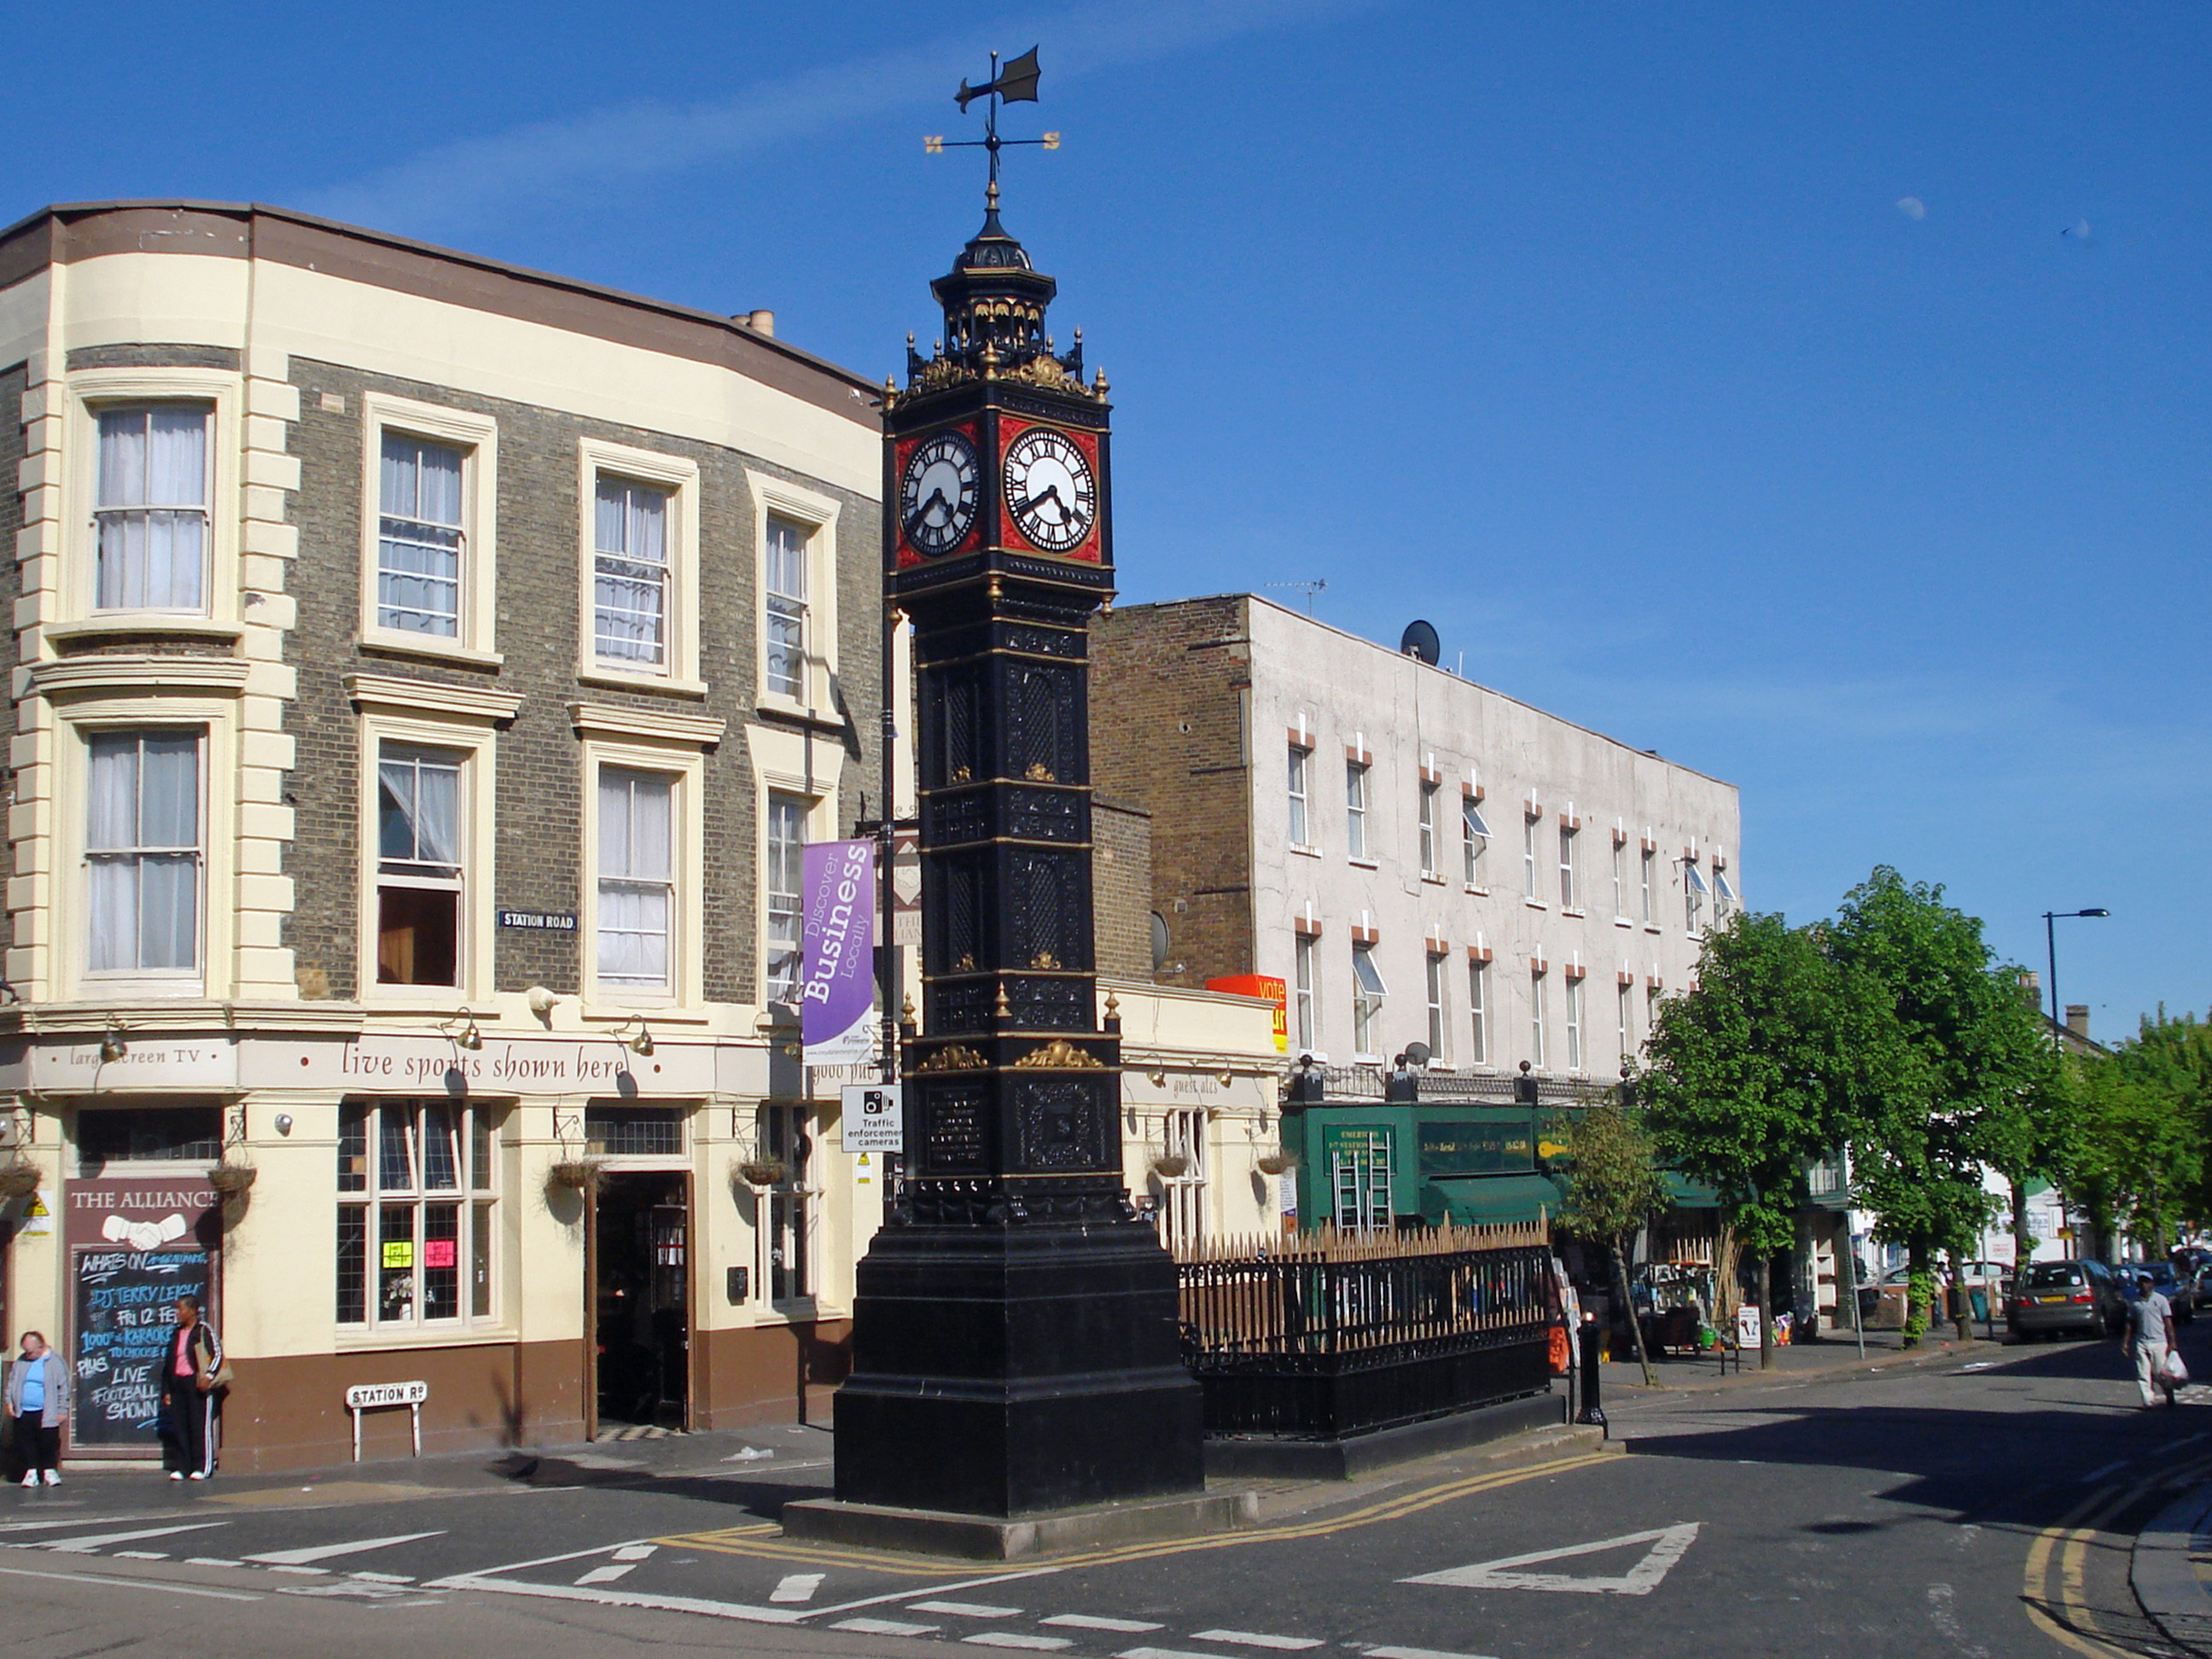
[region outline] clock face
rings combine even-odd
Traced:
[[[1086,539],[1097,519],[1097,488],[1091,467],[1079,448],[1065,433],[1039,426],[1023,432],[1007,450],[1003,468],[1006,503],[1023,534],[1036,546],[1052,552],[1068,552]]]
[[[939,557],[957,547],[974,526],[979,503],[980,469],[975,450],[965,436],[955,430],[939,433],[916,447],[908,459],[900,485],[900,514],[907,539],[921,554]]]

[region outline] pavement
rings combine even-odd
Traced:
[[[1651,1391],[1607,1379],[1612,1443],[1560,1434],[1544,1448],[1474,1449],[1346,1482],[1259,1481],[1263,1524],[1244,1534],[1092,1550],[1036,1563],[981,1565],[805,1545],[781,1536],[781,1505],[828,1488],[830,1434],[809,1427],[401,1462],[180,1487],[137,1470],[77,1474],[52,1492],[0,1491],[0,1592],[10,1648],[33,1659],[97,1652],[180,1659],[527,1650],[534,1659],[603,1659],[626,1652],[866,1655],[943,1659],[945,1644],[1094,1659],[1486,1659],[1566,1653],[1707,1659],[1771,1654],[2106,1658],[2204,1652],[2184,1616],[2212,1616],[2203,1588],[2212,1484],[2212,1389],[2191,1389],[2175,1410],[2140,1411],[2115,1344],[2005,1345],[1856,1353],[1855,1344],[1808,1346],[1766,1374],[1682,1366]],[[2207,1339],[2187,1332],[2184,1351],[2200,1374],[2212,1375]]]

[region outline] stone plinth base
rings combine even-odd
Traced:
[[[1255,1523],[1256,1496],[1245,1491],[1089,1506],[1016,1517],[978,1516],[824,1499],[810,1499],[787,1504],[781,1516],[786,1537],[908,1553],[981,1560],[1013,1560],[1108,1545],[1185,1537],[1237,1530]]]
[[[1555,1429],[1565,1422],[1566,1397],[1562,1394],[1540,1395],[1334,1440],[1212,1438],[1205,1445],[1206,1466],[1210,1477],[1243,1479],[1283,1477],[1322,1480],[1349,1480],[1385,1466],[1488,1443],[1539,1430]]]

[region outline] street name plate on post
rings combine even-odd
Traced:
[[[427,1402],[428,1389],[426,1381],[349,1386],[346,1391],[346,1403],[349,1408],[357,1410],[387,1407],[414,1406]]]
[[[842,1089],[842,1149],[848,1152],[898,1152],[903,1151],[903,1107],[902,1085],[895,1084],[845,1085]]]

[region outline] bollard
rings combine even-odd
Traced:
[[[1587,1321],[1580,1329],[1582,1407],[1577,1419],[1579,1424],[1605,1427],[1607,1423],[1601,1405],[1600,1368],[1603,1334],[1595,1320]]]

